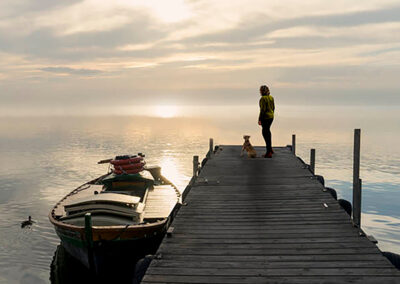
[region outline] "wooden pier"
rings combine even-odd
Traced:
[[[400,283],[400,273],[381,253],[377,246],[373,243],[354,226],[350,218],[304,163],[294,155],[289,147],[274,148],[275,153],[272,159],[240,157],[241,146],[220,146],[207,162],[191,187],[182,207],[171,226],[169,236],[164,239],[155,257],[152,261],[141,283],[382,283]],[[256,149],[259,157],[265,149],[260,147]]]

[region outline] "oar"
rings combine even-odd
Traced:
[[[114,159],[112,158],[109,159],[101,160],[97,163],[100,164],[109,163]]]

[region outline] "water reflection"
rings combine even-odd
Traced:
[[[81,263],[71,256],[68,253],[61,244],[57,246],[50,267],[50,279],[51,283],[56,284],[85,283],[131,283],[134,278],[134,272],[136,262],[134,256],[130,259],[120,259],[110,262],[106,268],[102,270],[101,275],[95,275]]]
[[[180,190],[184,189],[192,174],[192,155],[203,157],[208,149],[208,139],[213,136],[215,144],[242,144],[242,134],[249,134],[253,145],[262,145],[263,141],[257,121],[257,106],[237,107],[201,107],[184,110],[191,113],[190,118],[104,117],[0,118],[0,181],[0,213],[2,224],[0,231],[0,282],[9,283],[37,283],[49,281],[49,264],[59,241],[46,216],[53,204],[81,184],[106,172],[107,166],[97,165],[97,161],[119,154],[143,152],[149,165],[160,165],[164,175],[176,184]],[[339,197],[351,201],[352,175],[352,150],[353,128],[362,127],[361,150],[361,177],[363,181],[363,225],[366,232],[375,236],[384,250],[400,253],[400,233],[396,225],[400,223],[400,212],[398,205],[400,198],[400,149],[397,145],[400,140],[400,118],[398,109],[360,109],[325,107],[306,108],[280,106],[272,128],[274,145],[290,144],[291,134],[297,133],[297,154],[308,163],[310,147],[317,149],[316,172],[325,177],[326,185],[337,189]],[[38,222],[29,230],[21,230],[19,223],[30,215]]]
[[[120,154],[143,152],[149,165],[161,164],[163,173],[175,183],[180,189],[184,188],[191,175],[191,157],[206,152],[208,135],[203,134],[204,128],[198,120],[194,120],[189,123],[185,120],[153,119],[142,117],[104,117],[102,118],[55,118],[3,119],[0,123],[0,168],[0,179],[2,184],[0,188],[0,213],[2,224],[0,231],[0,282],[8,283],[23,282],[35,278],[31,283],[41,283],[36,278],[47,284],[49,280],[49,264],[59,240],[47,218],[50,208],[65,195],[83,183],[103,174],[108,170],[106,165],[97,165],[97,161]],[[28,230],[21,230],[20,224],[30,214],[37,223]],[[8,131],[10,123],[16,127]],[[197,128],[192,126],[201,125]]]
[[[379,246],[382,251],[389,251],[393,252],[393,248],[400,248],[400,240],[398,236],[400,236],[400,227],[399,218],[375,214],[372,214],[372,210],[371,213],[363,213],[362,217],[363,227],[365,231],[369,232],[373,232],[373,236],[379,241]]]
[[[50,279],[51,283],[57,284],[72,283],[91,283],[94,276],[90,272],[89,270],[78,261],[71,256],[65,251],[64,247],[60,244],[58,245],[54,254],[53,259],[50,266]]]

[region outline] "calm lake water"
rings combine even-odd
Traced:
[[[208,149],[208,138],[213,137],[216,144],[241,144],[243,134],[250,134],[253,145],[263,145],[260,128],[257,124],[257,106],[210,107],[182,107],[178,115],[186,116],[170,118],[137,116],[90,117],[67,116],[10,118],[0,118],[0,283],[49,283],[50,265],[59,240],[47,218],[48,212],[57,201],[77,186],[106,172],[107,165],[97,165],[97,161],[120,154],[143,152],[146,156],[147,163],[160,165],[164,174],[183,190],[190,178],[192,170],[192,155],[198,155],[202,158]],[[309,148],[316,148],[316,173],[325,176],[326,186],[336,188],[339,197],[352,201],[352,166],[353,128],[362,128],[361,153],[361,176],[363,183],[362,225],[364,230],[375,237],[381,250],[400,253],[400,146],[400,107],[305,107],[279,106],[272,129],[274,146],[284,146],[291,143],[291,134],[297,134],[297,154],[309,163]],[[37,223],[30,229],[21,229],[19,223],[30,215]]]

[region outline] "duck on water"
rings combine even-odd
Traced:
[[[28,228],[34,224],[32,223],[34,223],[36,222],[32,220],[31,216],[28,216],[28,220],[22,221],[21,224],[21,228],[23,228],[28,227]]]

